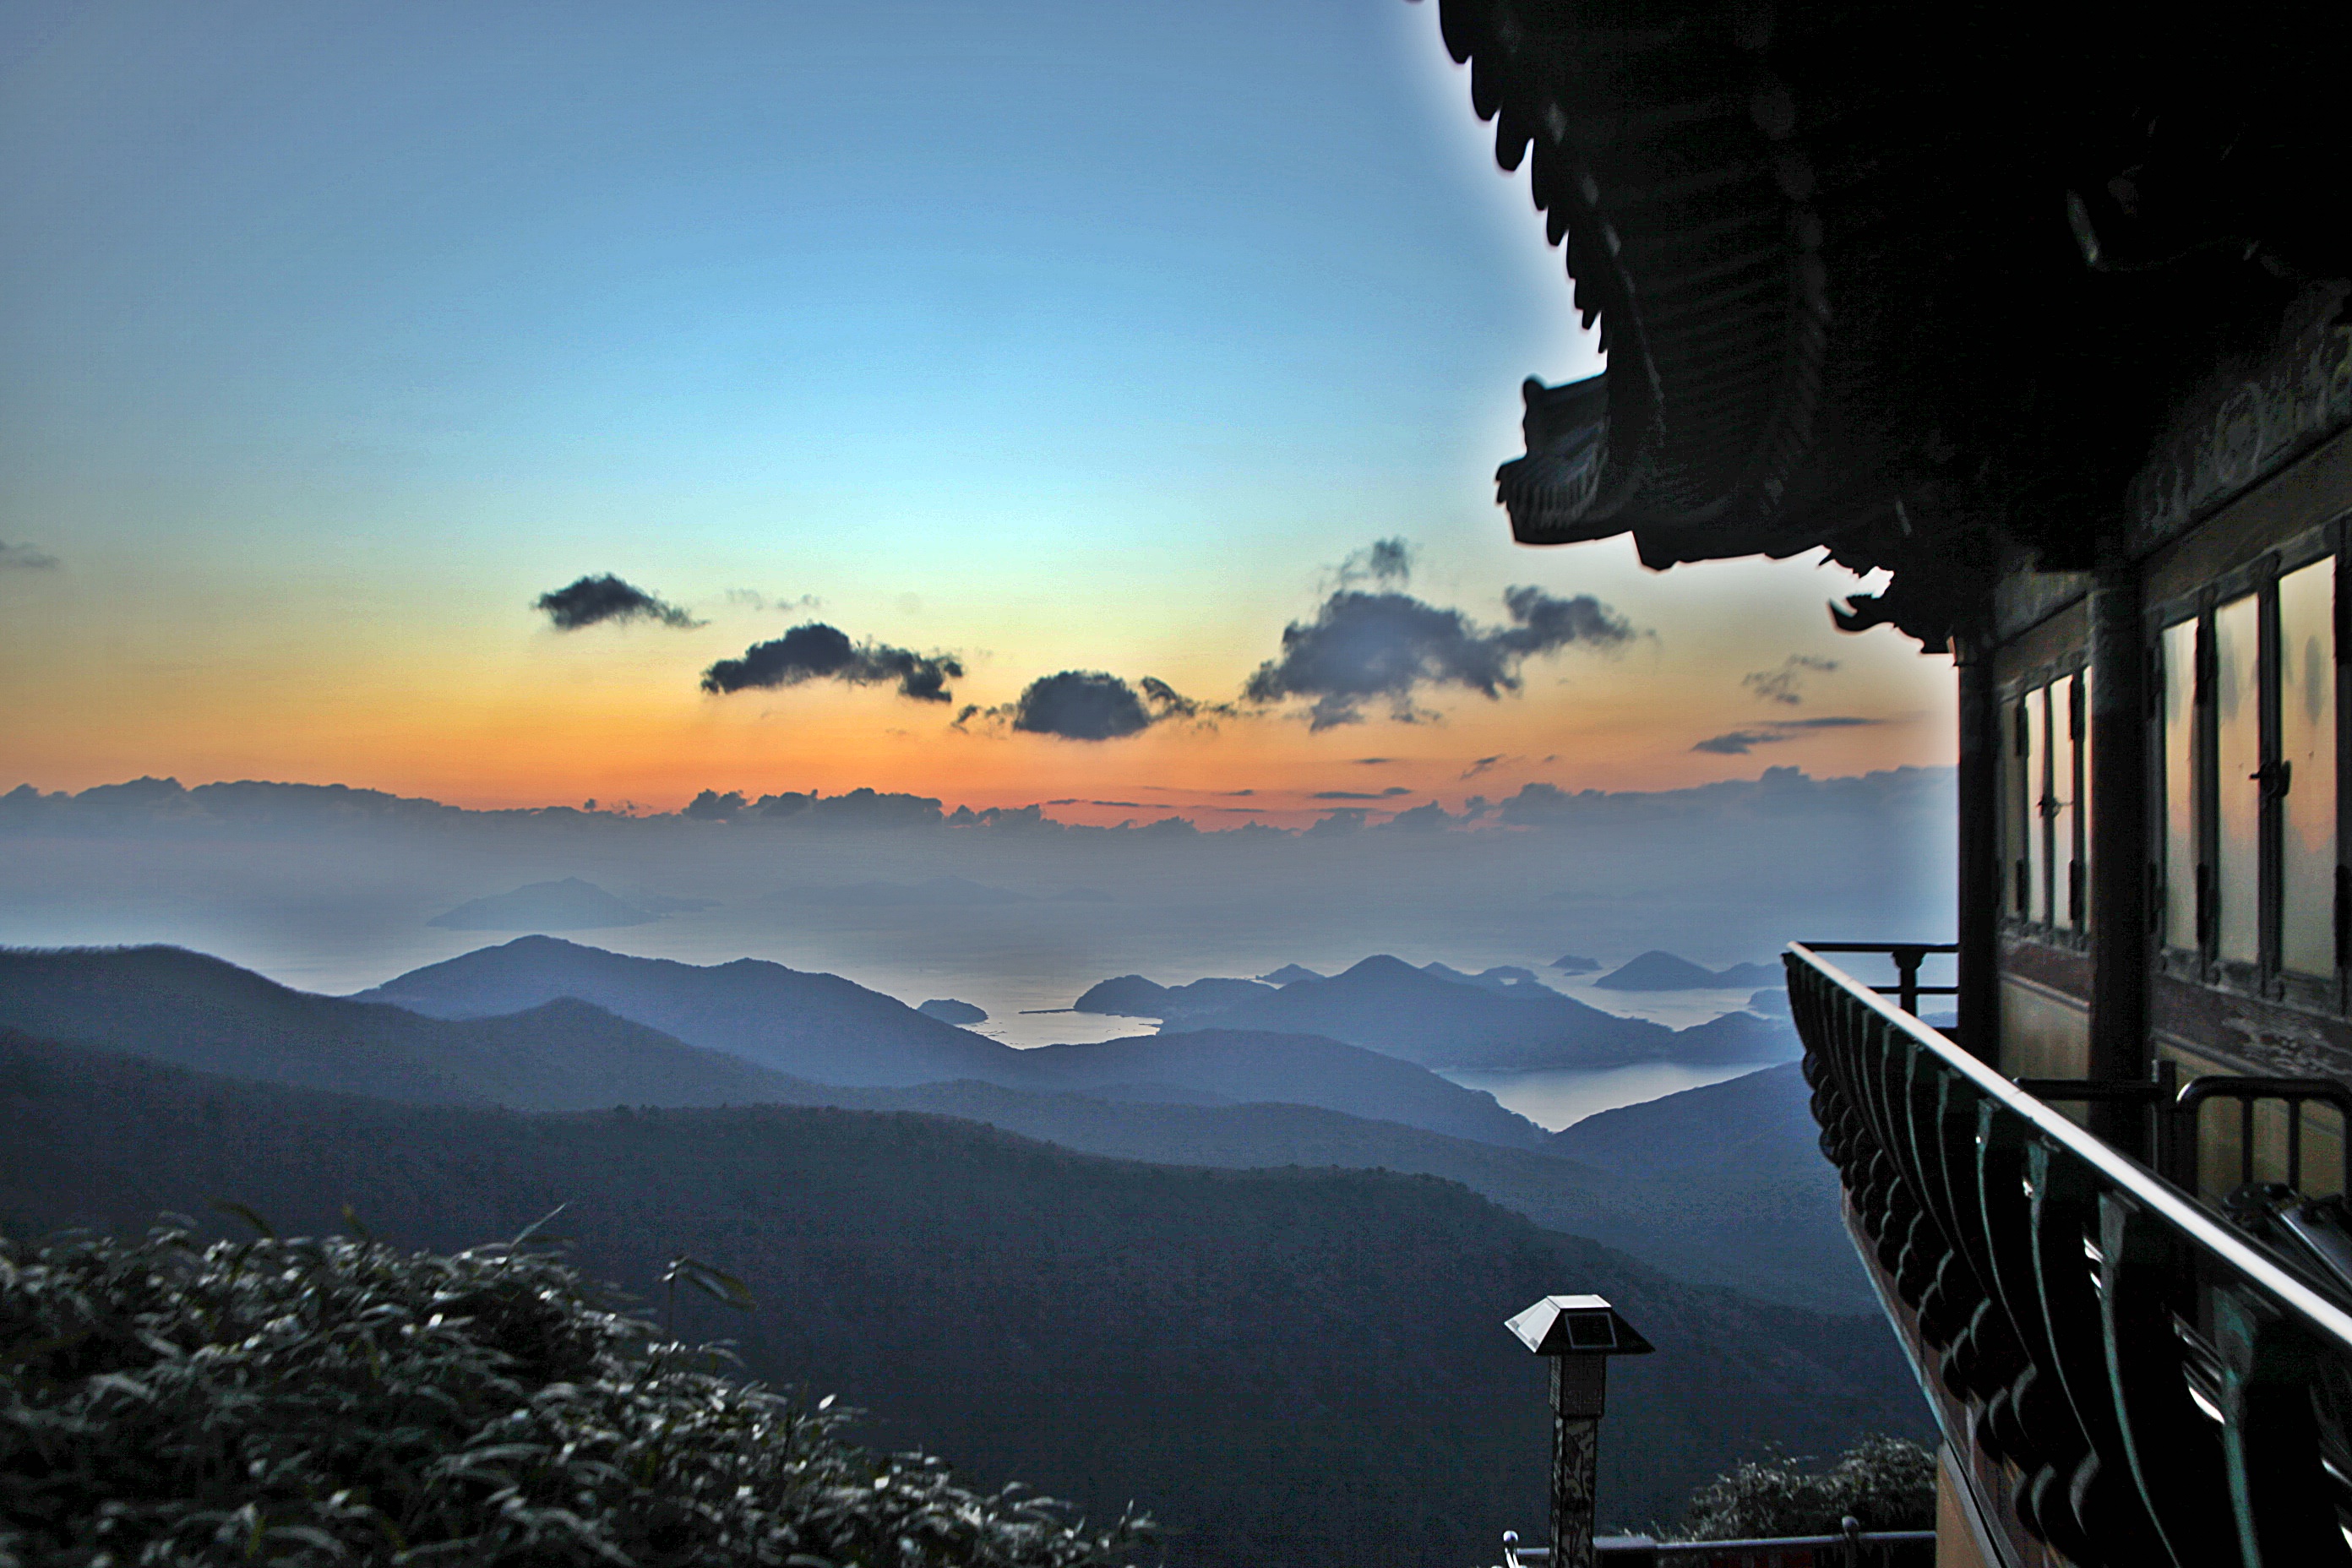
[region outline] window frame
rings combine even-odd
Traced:
[[[2204,985],[2339,1014],[2352,1010],[2352,870],[2347,870],[2347,831],[2352,831],[2352,789],[2347,788],[2347,764],[2352,764],[2352,715],[2346,712],[2351,671],[2352,572],[2346,560],[2347,525],[2342,519],[2296,537],[2183,594],[2147,607],[2143,630],[2147,731],[2148,940],[2155,972]],[[2259,766],[2274,780],[2283,752],[2279,584],[2284,577],[2331,557],[2334,562],[2332,636],[2336,849],[2332,920],[2333,973],[2321,976],[2286,970],[2284,963],[2285,812],[2268,780],[2260,785],[2257,848],[2257,959],[2252,963],[2224,959],[2218,952],[2221,788],[2215,614],[2221,608],[2252,595],[2257,605],[2257,711]],[[2195,770],[2191,799],[2197,862],[2187,887],[2167,863],[2169,795],[2165,730],[2165,631],[2192,620],[2196,625],[2190,764]],[[2197,900],[2194,949],[2168,942],[2167,906],[2181,896]]]
[[[2090,738],[2087,654],[2079,649],[2006,683],[1996,693],[2000,742],[1999,770],[2001,869],[2000,917],[2003,929],[2043,942],[2080,949],[2087,946],[2090,913],[2088,813]],[[2067,778],[2056,777],[2060,738],[2067,738]],[[2041,695],[2039,733],[2032,733],[2032,696]],[[2021,833],[2032,836],[2042,853],[2017,837]],[[2058,818],[2066,817],[2064,842],[2059,841]]]

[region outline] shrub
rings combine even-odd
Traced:
[[[959,1489],[940,1461],[919,1455],[876,1456],[844,1441],[830,1400],[814,1406],[721,1374],[723,1352],[662,1342],[645,1321],[605,1310],[562,1261],[516,1244],[436,1257],[342,1237],[196,1245],[184,1229],[160,1228],[142,1242],[73,1237],[34,1247],[0,1238],[0,1568],[145,1563],[784,1564],[1076,1568],[1127,1560],[1148,1539],[1149,1522],[1130,1517],[1091,1531],[1048,1500]]]
[[[1696,1489],[1680,1534],[1685,1539],[1706,1540],[1836,1534],[1844,1517],[1854,1517],[1864,1531],[1924,1530],[1934,1526],[1936,1500],[1935,1454],[1921,1444],[1886,1436],[1865,1437],[1823,1469],[1806,1469],[1807,1459],[1790,1455],[1744,1464]]]

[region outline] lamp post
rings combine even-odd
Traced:
[[[1535,1354],[1550,1359],[1553,1443],[1550,1495],[1551,1568],[1593,1568],[1599,1420],[1605,1412],[1606,1361],[1613,1355],[1651,1353],[1654,1349],[1602,1297],[1586,1295],[1545,1297],[1507,1321],[1505,1326]]]

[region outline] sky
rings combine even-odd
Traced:
[[[478,807],[565,803],[672,811],[702,791],[899,790],[1101,825],[1179,813],[1213,826],[1561,789],[1675,790],[1792,764],[1818,778],[1952,760],[1951,668],[1887,629],[1841,637],[1822,607],[1857,581],[1805,559],[1643,571],[1625,539],[1538,552],[1511,544],[1491,472],[1518,450],[1518,384],[1598,369],[1523,180],[1500,174],[1429,5],[1385,0],[1137,4],[371,6],[222,3],[196,7],[15,4],[0,43],[0,783],[68,791],[142,775],[352,784]]]

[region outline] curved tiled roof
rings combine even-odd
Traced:
[[[1851,0],[1441,0],[1443,29],[1507,170],[1525,164],[1588,324],[1600,323],[1608,369],[1584,383],[1525,388],[1528,454],[1501,467],[1497,490],[1521,542],[1555,544],[1631,531],[1647,565],[1825,546],[1848,566],[1895,568],[1895,586],[1858,608],[1855,625],[1891,620],[1934,646],[1980,601],[1998,556],[2025,549],[2052,564],[2084,565],[2095,534],[2122,518],[2126,485],[2184,388],[2225,354],[2272,334],[2297,291],[2352,270],[2347,205],[2311,199],[2336,184],[2352,139],[2329,109],[2351,12],[2244,4],[2202,14],[2198,28],[2110,28],[2086,8],[1924,7]]]
[[[1585,384],[1526,387],[1528,457],[1505,466],[1497,479],[1518,538],[1559,543],[1632,530],[1651,565],[1728,553],[1791,552],[1811,543],[1782,506],[1790,472],[1809,444],[1828,312],[1811,167],[1792,139],[1796,104],[1763,54],[1771,28],[1759,14],[1699,13],[1638,27],[1581,21],[1583,7],[1447,2],[1442,16],[1450,52],[1471,64],[1474,105],[1496,125],[1496,159],[1507,170],[1531,159],[1530,182],[1555,242],[1565,240],[1577,303],[1589,325],[1599,321],[1609,369]]]

